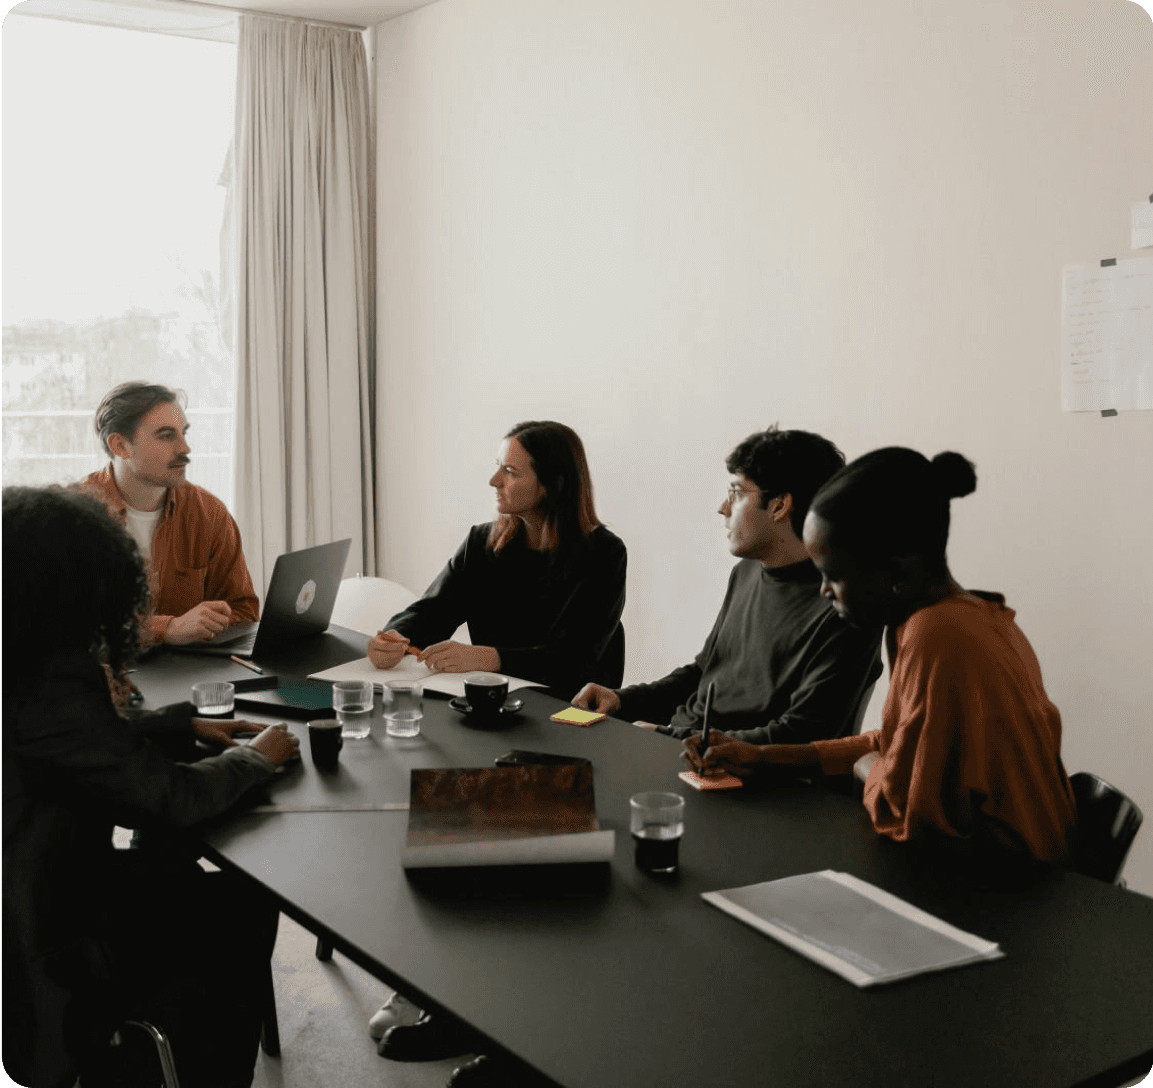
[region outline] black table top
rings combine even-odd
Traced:
[[[609,865],[404,873],[399,861],[408,822],[404,811],[254,814],[237,811],[201,829],[201,841],[214,861],[239,868],[274,892],[285,911],[424,1007],[450,1011],[567,1088],[691,1085],[1011,1085],[1015,1088],[1122,1084],[1153,1061],[1153,900],[1075,874],[1053,872],[1019,890],[990,890],[875,834],[857,799],[802,782],[701,794],[678,781],[679,743],[611,719],[584,730],[546,720],[563,703],[529,690],[524,710],[492,731],[474,729],[442,700],[427,694],[422,734],[411,740],[388,738],[378,711],[369,739],[345,742],[338,771],[319,772],[306,751],[301,764],[278,775],[259,800],[287,804],[406,802],[411,767],[484,766],[510,747],[556,752],[592,759],[600,825],[617,830],[616,853]],[[822,869],[848,871],[1004,948],[1006,958],[863,991],[705,903],[699,893]],[[673,878],[647,877],[633,867],[627,798],[644,789],[676,790],[688,801],[680,871]],[[145,664],[137,679],[152,704],[183,698],[192,679],[245,673],[232,662],[173,656]],[[339,631],[339,641],[347,659],[363,654],[363,637]]]

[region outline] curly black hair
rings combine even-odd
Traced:
[[[792,495],[793,505],[790,520],[796,536],[801,538],[804,521],[813,496],[830,477],[845,465],[845,457],[834,444],[820,435],[800,430],[779,430],[775,424],[764,431],[752,434],[734,448],[724,463],[731,474],[741,474],[756,484],[760,491],[760,507],[764,507],[767,499],[787,494]]]
[[[62,488],[7,487],[3,491],[3,656],[5,692],[28,686],[38,678],[52,656],[67,649],[88,652],[116,673],[131,663],[141,648],[140,622],[148,607],[149,593],[144,563],[132,537],[112,519],[103,503],[90,495]]]

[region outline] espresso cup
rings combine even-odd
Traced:
[[[338,763],[339,753],[343,745],[342,726],[338,719],[324,719],[307,722],[311,753],[314,764],[318,767],[326,769],[334,769]]]
[[[508,695],[508,681],[506,677],[495,674],[478,673],[466,676],[464,680],[465,697],[473,713],[482,718],[491,718],[499,715]]]

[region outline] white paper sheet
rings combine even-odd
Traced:
[[[469,673],[450,674],[433,672],[411,655],[406,655],[398,666],[391,670],[378,670],[367,657],[312,674],[311,678],[332,682],[343,680],[371,680],[376,688],[382,689],[388,680],[419,680],[426,689],[458,697],[464,697],[464,679]],[[545,685],[501,674],[493,674],[505,676],[508,680],[510,692],[525,687],[541,687]]]
[[[1153,410],[1153,258],[1137,258],[1102,267],[1095,265],[1067,266],[1063,273],[1062,405],[1065,411],[1130,410]]]
[[[1131,210],[1131,236],[1130,247],[1134,249],[1153,247],[1153,202],[1132,203]]]
[[[723,891],[702,893],[703,899],[863,988],[926,973],[1004,956],[998,945],[959,929],[850,874],[826,870]]]

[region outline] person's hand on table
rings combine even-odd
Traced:
[[[367,655],[376,669],[383,670],[392,669],[398,666],[409,648],[409,639],[392,630],[385,630],[379,632],[369,643],[367,649]]]
[[[607,687],[593,683],[588,683],[581,689],[571,701],[573,706],[598,713],[610,714],[621,708],[621,700],[615,691]]]
[[[244,733],[257,734],[265,727],[259,724],[243,720],[194,718],[192,720],[193,729],[198,737],[228,747],[236,746],[233,737],[234,733]]]
[[[250,747],[266,757],[278,767],[299,756],[299,738],[289,730],[286,723],[280,723],[266,727],[255,739],[250,742]]]
[[[164,642],[175,645],[183,645],[198,641],[210,640],[229,626],[231,619],[231,608],[226,601],[204,601],[179,617],[174,617],[169,623],[163,637]]]
[[[497,671],[500,667],[500,659],[497,650],[492,647],[470,645],[448,640],[429,646],[419,655],[419,659],[434,672],[455,673],[477,671]]]

